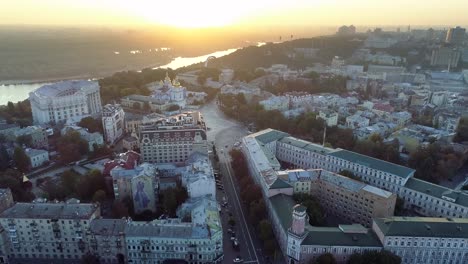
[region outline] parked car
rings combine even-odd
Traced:
[[[233,263],[242,263],[243,261],[243,259],[239,257],[235,257],[237,258],[233,259]]]

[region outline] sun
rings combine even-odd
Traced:
[[[135,1],[127,7],[127,11],[131,11],[134,15],[138,16],[148,22],[184,28],[193,28],[220,27],[230,25],[247,15],[248,11],[244,5],[235,2],[231,3],[222,1],[212,0],[181,0],[153,1],[147,1],[142,0]]]

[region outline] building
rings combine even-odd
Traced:
[[[335,34],[343,36],[351,35],[354,35],[356,33],[356,29],[355,26],[352,25],[348,26],[344,25],[340,27],[339,26],[337,33]]]
[[[186,112],[165,118],[159,119],[152,123],[141,127],[139,136],[140,142],[140,147],[143,161],[153,163],[178,163],[185,162],[192,152],[196,151],[207,152],[207,146],[206,125],[200,112]]]
[[[102,108],[101,103],[99,83],[95,81],[87,81],[82,80],[78,81],[66,81],[45,85],[29,93],[29,101],[30,101],[34,124],[43,124],[65,122],[70,119],[78,120],[83,117],[100,113]]]
[[[181,183],[187,190],[189,197],[194,198],[198,197],[207,196],[216,197],[216,191],[215,180],[212,166],[207,153],[195,152],[191,154],[186,162],[185,170],[181,174]]]
[[[351,129],[355,129],[369,126],[370,119],[363,117],[360,115],[353,115],[351,116],[346,117],[346,127]]]
[[[25,152],[25,154],[29,157],[31,165],[31,168],[36,168],[41,166],[48,162],[49,162],[49,155],[48,151],[44,150],[36,149],[26,149]]]
[[[450,133],[456,133],[461,119],[460,115],[449,113],[441,113],[437,115],[433,118],[435,119],[433,123],[436,123],[437,127],[442,130],[446,131]]]
[[[21,127],[16,124],[8,124],[5,122],[6,123],[2,123],[4,122],[0,123],[0,134],[4,136],[6,140],[13,141],[15,138],[14,134],[16,131],[20,129],[20,128]]]
[[[232,83],[232,82],[234,78],[234,70],[232,69],[222,69],[220,74],[219,77],[219,82],[220,82],[224,84],[228,84]]]
[[[223,253],[223,233],[218,210],[218,205],[215,200],[208,198],[203,198],[195,200],[189,200],[178,209],[178,218],[161,220],[156,220],[149,222],[129,222],[125,229],[125,236],[127,248],[127,256],[134,264],[155,263],[162,263],[168,261],[184,261],[184,263],[195,264],[222,263]]]
[[[82,139],[86,140],[88,143],[88,149],[91,153],[92,152],[94,151],[96,147],[99,147],[104,145],[104,140],[102,135],[98,132],[91,133],[85,128],[84,128],[77,126],[66,126],[61,130],[61,134],[62,136],[72,131],[75,131],[79,133]]]
[[[0,212],[2,212],[7,209],[14,205],[14,202],[11,190],[8,188],[4,188],[6,189],[0,189]]]
[[[449,67],[450,68],[458,67],[457,66],[461,57],[461,53],[459,49],[448,46],[442,46],[432,50],[431,60],[430,62],[431,66],[442,66],[445,68]]]
[[[294,193],[307,193],[317,198],[324,209],[330,214],[337,216],[341,219],[354,223],[358,223],[364,226],[371,227],[373,218],[393,216],[396,199],[396,195],[392,193],[329,171],[318,169],[305,171],[297,170],[290,172],[286,171],[287,178],[281,175],[283,172],[278,172],[280,178],[294,186]]]
[[[128,263],[127,255],[126,253],[127,249],[125,241],[125,228],[128,222],[126,219],[93,219],[90,224],[89,229],[89,235],[87,240],[89,241],[89,252],[94,255],[99,256],[100,263],[119,264]]]
[[[426,263],[468,263],[468,252],[466,248],[468,241],[468,219],[436,218],[412,217],[390,217],[374,219],[372,228],[385,249],[392,252],[401,257],[403,263],[413,264]]]
[[[48,144],[48,136],[46,130],[38,126],[29,126],[24,128],[16,130],[13,135],[17,138],[19,137],[30,136],[31,138],[31,143],[32,143],[31,147],[41,149],[48,149],[49,145]]]
[[[164,81],[160,81],[159,85],[154,85],[149,89],[153,91],[150,97],[155,100],[160,107],[159,110],[163,111],[167,109],[170,105],[177,105],[182,109],[186,107],[187,94],[187,90],[185,87],[181,86],[179,82],[176,77],[172,82],[167,72]]]
[[[122,147],[127,150],[135,150],[139,149],[139,141],[137,137],[132,135],[125,137],[122,141]]]
[[[156,204],[158,199],[157,180],[157,174],[156,169],[153,165],[146,163],[138,165],[128,166],[125,164],[119,165],[110,170],[110,175],[112,178],[114,195],[116,200],[122,201],[126,198],[131,197],[135,213],[141,213],[147,210],[156,211]]]
[[[447,31],[446,40],[447,43],[459,46],[461,46],[464,44],[466,37],[466,29],[458,26],[454,28],[451,28]]]
[[[333,111],[324,110],[320,110],[319,113],[320,114],[316,117],[322,119],[328,127],[336,126],[338,123],[338,113]]]
[[[259,104],[262,105],[265,110],[276,110],[283,111],[288,110],[290,105],[290,101],[288,97],[286,96],[273,96],[265,100],[260,101]]]
[[[108,144],[113,144],[117,141],[123,136],[125,127],[124,124],[125,117],[125,113],[119,105],[114,105],[108,104],[103,107],[102,114],[102,121],[105,139]]]
[[[17,203],[0,214],[0,225],[6,230],[8,230],[7,237],[5,241],[10,263],[35,263],[41,261],[49,261],[53,260],[70,263],[80,263],[82,256],[88,253],[87,232],[93,219],[100,217],[100,208],[93,204],[83,204],[72,202],[67,203]]]

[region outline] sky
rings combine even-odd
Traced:
[[[274,25],[291,26],[321,26],[350,24],[359,25],[374,25],[391,26],[416,25],[427,26],[438,25],[445,26],[468,25],[468,17],[466,13],[468,6],[467,0],[349,0],[195,0],[135,0],[129,1],[117,0],[0,0],[0,24],[47,25],[164,25],[182,28],[199,28],[233,26],[270,26]]]

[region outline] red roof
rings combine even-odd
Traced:
[[[104,168],[103,173],[105,175],[110,175],[110,171],[114,168],[118,166],[120,166],[126,169],[134,169],[138,163],[140,158],[140,154],[134,151],[127,151],[126,153],[122,153],[115,159],[111,161],[109,161],[104,164]]]

